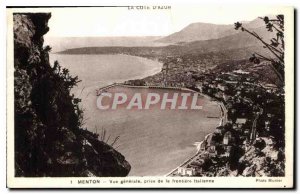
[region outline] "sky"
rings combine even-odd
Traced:
[[[64,37],[109,36],[164,36],[179,31],[191,23],[197,22],[201,22],[219,24],[232,24],[238,21],[250,21],[260,16],[280,13],[279,8],[269,6],[265,7],[261,6],[257,7],[246,6],[242,7],[235,7],[202,6],[171,6],[171,9],[155,10],[150,5],[150,10],[145,9],[141,10],[134,7],[134,9],[130,9],[127,7],[109,7],[63,8],[46,8],[34,10],[39,12],[43,11],[52,13],[52,17],[49,21],[50,30],[47,35],[49,37]]]

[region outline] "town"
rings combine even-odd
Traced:
[[[207,135],[204,140],[197,144],[197,153],[191,158],[172,171],[166,176],[284,176],[284,144],[285,146],[284,129],[285,122],[284,111],[284,90],[276,85],[276,80],[272,83],[268,77],[272,74],[261,76],[261,70],[268,71],[268,64],[264,63],[258,65],[249,63],[246,60],[229,62],[219,65],[205,65],[205,62],[200,64],[198,58],[178,57],[179,56],[172,57],[168,56],[163,59],[164,63],[162,71],[159,73],[141,80],[130,80],[125,83],[129,85],[149,86],[176,87],[188,88],[208,96],[213,100],[219,102],[221,109],[221,121],[219,126],[215,129],[213,133]]]

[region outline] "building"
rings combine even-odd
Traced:
[[[209,134],[206,141],[207,141],[207,147],[210,151],[211,152],[215,152],[215,149],[216,143],[214,139],[215,134],[214,133],[210,133],[212,134]]]
[[[251,73],[249,72],[244,71],[240,69],[238,70],[234,70],[233,72],[237,74],[247,75]]]
[[[185,176],[194,176],[196,174],[196,170],[193,168],[179,167],[178,170],[178,175]]]
[[[243,147],[246,152],[251,146],[249,139],[248,138],[244,140],[243,143]]]
[[[205,140],[201,142],[200,145],[200,151],[205,151],[206,150],[207,142]]]
[[[266,120],[265,123],[265,129],[266,131],[270,131],[270,122],[271,124],[270,120]]]
[[[233,85],[237,85],[238,82],[236,81],[229,81],[225,80],[226,83],[229,84]]]
[[[224,91],[228,89],[228,88],[225,84],[219,83],[217,86],[218,89],[224,92]]]
[[[232,133],[229,131],[227,131],[224,135],[223,140],[223,144],[225,145],[229,145],[227,144],[231,143],[232,139]]]
[[[244,135],[249,136],[251,130],[248,128],[247,128],[243,130]]]
[[[247,122],[247,118],[237,118],[236,123],[238,127],[240,127],[246,123]]]
[[[223,96],[223,99],[225,102],[229,100],[230,96],[224,93],[223,92],[222,98]]]
[[[230,157],[231,152],[232,148],[232,146],[226,146],[225,151],[226,152],[222,155],[225,157]]]

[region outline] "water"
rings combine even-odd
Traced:
[[[111,84],[115,82],[122,82],[131,79],[136,79],[145,77],[151,75],[153,75],[161,71],[162,63],[155,61],[139,57],[134,56],[122,55],[72,55],[50,54],[50,63],[53,64],[55,60],[58,60],[61,65],[69,69],[72,75],[78,75],[82,82],[78,85],[77,89],[79,92],[83,88],[87,88],[95,86],[100,87],[105,86]]]
[[[95,90],[100,87],[111,83],[123,81],[131,79],[144,77],[159,72],[162,66],[160,63],[142,58],[124,55],[51,55],[51,61],[57,59],[63,67],[67,67],[73,75],[78,75],[82,82],[78,87],[73,90],[76,95],[82,98],[82,106],[84,110],[85,120],[85,126],[90,130],[99,133],[105,129],[106,131],[106,141],[109,137],[108,143],[111,144],[117,136],[121,138],[112,146],[124,155],[131,165],[132,169],[129,176],[159,176],[164,175],[176,167],[185,160],[197,152],[193,142],[202,141],[207,134],[213,131],[219,122],[219,119],[207,118],[220,116],[219,108],[215,102],[211,102],[208,98],[202,97],[204,102],[202,110],[168,110],[152,109],[151,111],[139,110],[99,110],[96,106],[96,94]],[[170,91],[166,89],[156,89],[126,88],[118,86],[110,89],[111,90],[130,93],[140,92],[138,93],[152,92],[161,94]]]

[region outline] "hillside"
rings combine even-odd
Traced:
[[[262,43],[247,33],[235,30],[233,25],[220,25],[204,23],[193,23],[180,31],[163,38],[157,39],[159,37],[140,37],[136,39],[127,39],[130,37],[116,37],[111,40],[108,36],[108,41],[100,46],[88,46],[92,44],[86,44],[82,46],[66,49],[57,53],[62,54],[124,54],[155,58],[164,58],[169,56],[196,55],[201,55],[209,53],[213,53],[217,55],[223,55],[224,59],[234,59],[234,60],[247,58],[255,52],[266,55],[270,53],[263,47]],[[258,18],[249,22],[242,22],[244,26],[251,31],[254,31],[267,41],[274,37],[274,34],[268,32],[262,19]],[[97,45],[97,39],[90,38],[95,41],[93,45]],[[157,43],[152,45],[151,41]],[[167,45],[158,45],[161,44],[169,44]]]
[[[161,57],[172,56],[176,56],[188,54],[197,54],[199,55],[207,53],[227,53],[223,56],[230,59],[236,57],[235,59],[241,59],[245,57],[248,58],[253,52],[257,52],[267,54],[267,50],[263,48],[261,43],[259,41],[245,33],[241,32],[237,32],[239,33],[218,39],[207,40],[190,42],[179,45],[173,45],[157,47],[116,47],[112,46],[108,47],[85,47],[69,49],[57,53],[60,54],[125,54],[158,58]],[[268,32],[262,27],[255,31],[267,40],[270,39],[272,34]],[[240,55],[234,55],[239,53],[243,53]]]
[[[205,40],[216,39],[224,37],[228,35],[231,35],[236,33],[236,32],[232,27],[232,25],[220,25],[205,23],[194,23],[189,25],[180,31],[172,34],[166,37],[159,39],[158,42],[169,43],[190,42],[198,40]]]
[[[13,15],[14,43],[14,98],[15,134],[15,176],[20,177],[74,177],[97,176],[127,176],[131,168],[130,164],[126,161],[123,155],[116,151],[113,147],[98,139],[98,134],[93,133],[81,128],[82,122],[82,111],[78,105],[80,99],[74,97],[70,92],[71,88],[77,84],[79,78],[70,76],[69,71],[63,68],[56,62],[52,68],[49,62],[49,56],[48,52],[52,49],[48,46],[43,47],[44,42],[43,35],[47,33],[49,29],[48,24],[51,14],[41,13],[21,13]]]
[[[228,36],[233,35],[238,33],[234,28],[234,24],[226,25],[215,24],[205,23],[192,23],[178,32],[176,32],[172,34],[157,40],[156,42],[166,43],[173,44],[188,42],[199,41],[204,40],[219,39]],[[254,29],[260,28],[264,26],[264,22],[261,19],[257,18],[255,20],[248,22],[250,21],[243,22],[246,28],[256,30]]]
[[[263,45],[256,39],[250,35],[246,33],[242,32],[238,32],[238,33],[218,39],[209,40],[203,41],[196,41],[188,43],[184,45],[186,51],[189,52],[196,52],[201,53],[206,52],[219,51],[233,49],[243,49],[249,47],[257,47],[256,53],[257,52],[265,52],[266,50],[262,47]],[[256,29],[255,28],[255,32],[260,35],[263,39],[268,40],[272,37],[272,33],[266,31],[265,27],[261,27]]]

